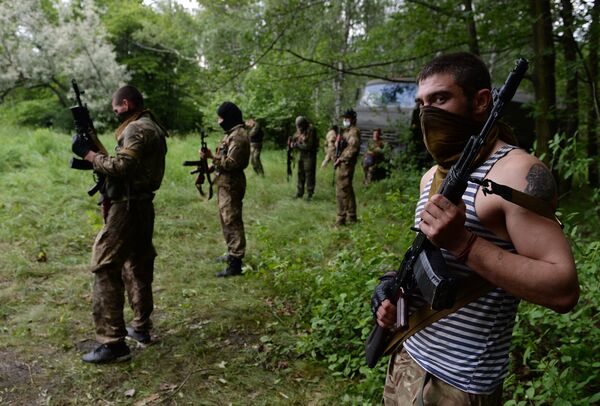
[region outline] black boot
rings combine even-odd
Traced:
[[[241,275],[242,273],[242,259],[229,255],[228,258],[228,265],[226,269],[216,274],[217,277],[225,277]]]

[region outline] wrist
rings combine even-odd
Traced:
[[[90,151],[87,152],[83,158],[83,159],[91,162],[95,156],[96,154],[95,152],[90,150]]]
[[[462,247],[459,251],[453,251],[453,255],[454,255],[457,262],[463,263],[467,262],[470,252],[478,237],[475,233],[469,231],[469,235]]]

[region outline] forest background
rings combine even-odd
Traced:
[[[600,401],[598,312],[599,214],[600,193],[597,126],[600,115],[597,91],[600,1],[536,0],[524,1],[428,0],[250,1],[243,0],[197,1],[187,8],[175,1],[49,0],[0,1],[0,123],[3,127],[2,174],[2,272],[0,276],[0,350],[9,360],[28,330],[15,315],[26,311],[25,294],[18,289],[40,279],[52,280],[53,271],[36,269],[45,264],[45,251],[22,232],[23,224],[44,228],[38,222],[28,223],[22,215],[34,193],[16,173],[44,169],[44,161],[28,163],[26,146],[57,163],[59,139],[72,131],[70,80],[77,77],[98,129],[107,132],[116,126],[108,101],[119,84],[130,83],[142,89],[148,104],[171,131],[174,161],[194,158],[197,128],[206,127],[217,142],[216,108],[224,99],[236,102],[245,114],[259,119],[265,129],[267,156],[284,167],[278,152],[293,129],[294,117],[303,114],[316,124],[320,134],[356,101],[357,90],[369,79],[413,78],[425,62],[439,53],[464,50],[479,54],[489,67],[495,83],[501,83],[519,56],[531,60],[530,71],[520,88],[536,95],[529,108],[537,126],[535,151],[555,173],[561,192],[560,211],[575,254],[582,287],[581,301],[573,312],[563,316],[524,302],[520,307],[511,355],[511,374],[507,380],[507,404],[593,404]],[[256,218],[257,256],[249,261],[247,272],[255,284],[269,285],[269,308],[275,308],[288,335],[284,340],[261,335],[260,346],[277,349],[261,354],[260,367],[275,374],[287,368],[263,360],[274,354],[328,368],[319,375],[332,377],[320,397],[351,403],[376,402],[381,390],[384,365],[369,371],[363,364],[362,343],[371,326],[369,297],[378,275],[396,265],[410,239],[411,212],[419,169],[408,152],[398,158],[396,174],[374,188],[358,192],[366,199],[363,227],[349,231],[349,236],[299,223],[316,233],[320,248],[308,237],[270,231]],[[165,192],[165,206],[179,203],[194,190],[182,193],[186,173],[181,169]],[[6,376],[21,370],[0,364],[0,394],[13,401],[19,398],[19,386]],[[80,379],[87,383],[86,398],[98,401],[99,394],[88,388],[97,375],[92,373]],[[65,393],[54,393],[60,405],[76,392],[76,379]],[[51,173],[58,183],[76,182],[77,174]],[[315,217],[334,210],[324,202],[315,202]],[[76,257],[84,261],[90,247],[78,240]],[[84,234],[91,238],[98,227],[99,217],[93,217]],[[280,194],[287,186],[276,182],[262,192]],[[378,224],[379,215],[395,226],[368,230]],[[124,400],[122,393],[112,393],[107,402]],[[51,196],[47,183],[35,183],[40,190]],[[410,133],[399,129],[402,140],[410,144]],[[36,398],[50,402],[48,389]],[[289,239],[306,247],[292,250]],[[65,259],[52,267],[74,266]],[[271,199],[258,199],[268,211]],[[37,255],[22,251],[30,243]],[[37,202],[53,208],[55,200]],[[184,298],[194,297],[198,292],[185,291]],[[182,392],[176,384],[170,391]]]

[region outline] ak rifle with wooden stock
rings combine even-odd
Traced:
[[[209,189],[208,200],[212,199],[213,193],[213,183],[211,179],[210,172],[211,172],[208,163],[208,158],[204,157],[199,160],[193,161],[184,161],[183,166],[196,166],[196,169],[190,172],[190,174],[197,174],[195,182],[195,186],[202,197],[206,196],[203,190],[203,184],[207,181],[209,185]],[[205,152],[208,150],[207,145],[205,141],[205,132],[203,128],[200,129],[201,145],[201,151]]]

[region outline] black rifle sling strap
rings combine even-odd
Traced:
[[[446,316],[454,312],[491,291],[495,287],[483,279],[474,275],[465,279],[461,284],[464,288],[460,289],[453,307],[448,309],[444,309],[437,311],[426,305],[420,308],[410,315],[407,329],[400,330],[392,337],[383,354],[388,355],[396,351],[404,341],[419,331]]]
[[[482,180],[471,177],[469,180],[474,183],[481,185],[484,195],[495,194],[506,200],[556,222],[563,228],[564,226],[554,213],[554,208],[546,201],[541,199],[519,191],[505,185],[499,184],[489,179],[484,179]]]

